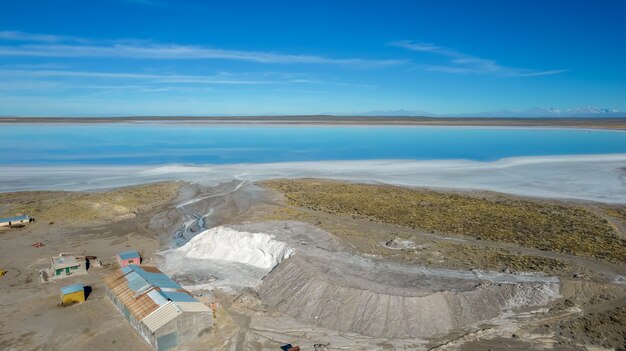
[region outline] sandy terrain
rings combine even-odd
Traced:
[[[24,228],[0,230],[0,264],[9,271],[0,281],[0,314],[0,350],[75,350],[150,349],[104,296],[101,278],[115,268],[114,253],[131,248],[139,250],[146,260],[168,271],[168,253],[205,229],[221,225],[236,231],[267,233],[295,250],[293,255],[271,270],[258,286],[229,289],[193,290],[204,302],[219,302],[214,328],[202,341],[206,350],[277,350],[282,343],[297,343],[305,350],[498,350],[515,349],[598,350],[624,347],[626,332],[624,313],[626,264],[613,256],[599,257],[595,251],[567,252],[489,236],[430,230],[360,214],[314,209],[289,202],[282,192],[238,180],[210,187],[179,182],[158,184],[93,193],[35,192],[0,194],[0,216],[26,211],[39,220]],[[42,285],[38,280],[36,269],[46,267],[48,258],[61,252],[74,252],[97,256],[105,263],[103,268],[90,268],[89,274]],[[542,200],[543,209],[561,206],[566,214],[571,205],[607,220],[616,238],[625,238],[624,206]],[[68,307],[56,307],[59,286],[75,282],[91,285],[93,291],[85,303]],[[200,264],[187,270],[169,271],[185,286],[206,282],[207,274]],[[489,193],[500,201],[531,201],[535,200]],[[44,248],[31,247],[33,242],[44,242]],[[472,193],[480,199],[487,194]],[[560,225],[567,227],[567,216]]]

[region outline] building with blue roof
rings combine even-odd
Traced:
[[[0,218],[0,227],[22,226],[29,223],[33,221],[34,220],[30,217],[26,215],[19,215],[21,216],[16,216],[4,218]]]
[[[137,251],[131,250],[132,251],[127,251],[116,254],[116,258],[120,266],[121,267],[125,267],[130,264],[140,265],[138,264],[140,264],[142,260],[140,255]]]
[[[210,308],[203,303],[197,300],[179,284],[155,267],[130,264],[108,275],[104,279],[106,294],[123,316],[155,350],[167,350],[184,346],[184,348],[196,348],[191,346],[197,341],[200,333],[213,325],[213,314]]]
[[[85,287],[81,284],[73,284],[62,287],[59,289],[60,293],[60,304],[64,306],[72,305],[73,304],[83,302],[86,300]]]

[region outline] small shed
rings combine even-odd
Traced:
[[[86,261],[84,256],[75,256],[72,254],[60,254],[59,257],[51,257],[51,275],[57,278],[64,278],[74,274],[83,274],[87,273],[87,268]]]
[[[87,259],[83,256],[79,256],[69,253],[62,253],[55,257],[50,258],[51,263],[49,268],[43,269],[39,271],[41,282],[44,283],[53,280],[66,278],[74,275],[87,274]]]
[[[85,302],[85,287],[81,284],[74,284],[68,285],[60,288],[60,301],[61,305],[65,306],[70,305],[76,303]]]
[[[22,226],[31,222],[32,218],[26,215],[20,215],[22,216],[17,216],[5,218],[0,218],[0,227]]]
[[[137,251],[130,250],[132,251],[129,251],[118,253],[116,257],[120,267],[125,267],[130,264],[134,264],[137,265],[141,264],[141,257]]]

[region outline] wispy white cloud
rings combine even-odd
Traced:
[[[541,76],[558,74],[563,73],[569,71],[566,69],[557,69],[553,70],[535,71],[519,72],[516,76],[524,77]]]
[[[293,83],[304,82],[299,80],[268,80],[238,79],[235,77],[224,75],[205,76],[197,75],[161,74],[126,73],[114,72],[81,71],[65,70],[4,70],[0,69],[0,77],[5,77],[22,78],[27,77],[31,78],[54,77],[81,78],[109,79],[122,80],[146,80],[164,83],[212,84],[264,84]]]
[[[236,50],[213,48],[202,46],[152,43],[144,41],[132,40],[122,40],[105,43],[76,38],[18,32],[5,32],[4,35],[0,35],[0,39],[39,42],[35,44],[5,45],[0,46],[0,57],[48,57],[117,58],[161,60],[190,60],[213,59],[243,61],[268,64],[312,64],[337,65],[360,68],[369,68],[393,66],[406,63],[405,60],[392,59],[384,60],[357,58],[332,58],[318,55],[298,54],[287,54],[271,52]]]
[[[246,72],[242,73],[222,72],[212,75],[167,74],[69,70],[49,69],[39,69],[33,70],[9,68],[0,68],[0,91],[31,91],[35,92],[66,91],[114,91],[127,90],[133,92],[156,92],[169,91],[195,93],[211,90],[216,86],[265,86],[284,87],[291,90],[296,86],[322,86],[326,88],[336,87],[371,88],[371,86],[335,81],[319,80],[304,74],[273,72]]]
[[[422,52],[437,55],[445,58],[445,64],[437,65],[419,65],[418,67],[427,71],[466,74],[485,74],[504,77],[523,77],[553,75],[568,71],[564,69],[540,70],[535,70],[523,68],[517,68],[500,65],[495,60],[478,57],[462,53],[452,49],[435,45],[430,43],[421,43],[409,41],[394,41],[390,45],[417,52]]]
[[[35,80],[26,79],[22,79],[17,81],[3,81],[0,85],[0,91],[3,92],[30,91],[41,91],[45,90],[58,89],[65,86],[59,82],[55,82]]]
[[[16,31],[0,31],[0,40],[24,41],[47,42],[55,42],[62,41],[62,37],[54,35],[39,34],[27,33]]]
[[[90,42],[89,40],[82,38],[71,36],[55,35],[47,34],[29,33],[18,31],[0,31],[0,41],[9,41],[28,42],[51,43],[69,42],[86,43]]]

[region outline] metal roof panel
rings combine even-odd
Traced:
[[[160,292],[168,299],[175,302],[196,302],[195,298],[187,293],[178,291],[170,291],[164,290]]]
[[[156,290],[152,290],[147,293],[147,294],[154,302],[160,306],[164,305],[169,302],[168,301],[162,294],[160,291]]]
[[[130,272],[125,276],[127,281],[128,281],[128,287],[135,292],[137,292],[140,290],[144,289],[150,285],[145,279],[136,272]]]
[[[140,256],[138,252],[133,250],[129,251],[123,252],[117,254],[121,259],[125,260],[135,258],[139,258]]]
[[[74,284],[66,286],[60,288],[60,292],[63,294],[69,294],[81,291],[84,291],[84,286],[81,284]]]
[[[177,316],[183,312],[172,302],[168,302],[166,305],[161,306],[143,319],[142,321],[146,326],[152,333],[156,332],[158,329],[176,318]]]
[[[156,272],[149,272],[145,270],[140,266],[136,265],[129,265],[126,267],[131,267],[131,269],[139,275],[145,280],[153,286],[161,288],[182,289],[182,288],[179,284],[175,282],[169,277],[160,271]]]
[[[179,309],[183,312],[211,312],[211,309],[203,303],[198,301],[193,301],[195,302],[177,302],[176,304]]]

